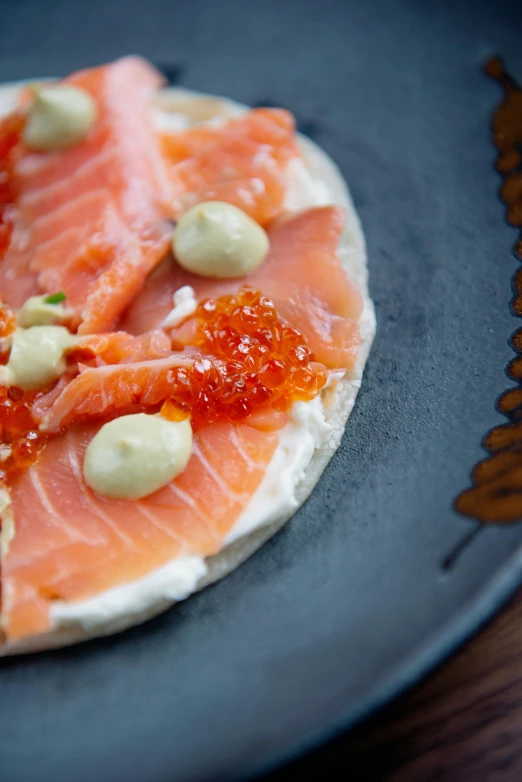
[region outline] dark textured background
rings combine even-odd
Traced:
[[[451,511],[452,498],[468,484],[470,467],[482,456],[480,441],[486,430],[501,420],[493,401],[507,385],[503,370],[511,354],[506,341],[516,325],[508,310],[509,280],[517,265],[510,252],[515,233],[504,225],[487,122],[500,93],[481,73],[481,63],[491,51],[503,52],[512,70],[522,76],[522,3],[348,2],[302,0],[143,2],[0,1],[0,80],[59,74],[129,52],[140,52],[164,68],[183,86],[219,93],[250,103],[270,102],[292,108],[302,127],[338,161],[350,185],[367,234],[372,295],[376,304],[379,329],[358,402],[341,448],[309,501],[277,537],[230,577],[149,624],[119,637],[37,657],[2,662],[0,669],[0,779],[4,782],[90,782],[234,779],[279,761],[334,733],[417,675],[485,616],[516,582],[522,569],[521,528],[491,529],[479,536],[451,573],[442,572],[440,562],[471,525]]]

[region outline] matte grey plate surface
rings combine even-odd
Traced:
[[[367,233],[371,285],[379,326],[360,396],[340,449],[308,502],[280,534],[230,577],[142,627],[113,638],[39,656],[2,661],[0,665],[0,777],[3,782],[90,782],[240,779],[261,771],[335,734],[411,682],[483,621],[518,583],[522,570],[522,527],[491,528],[478,535],[449,572],[440,563],[472,525],[452,510],[453,498],[469,484],[470,469],[482,456],[481,437],[502,418],[494,410],[495,397],[507,387],[503,369],[513,354],[506,342],[517,324],[509,313],[510,279],[517,265],[510,251],[516,235],[504,224],[489,128],[490,115],[501,94],[480,72],[485,57],[500,50],[512,71],[522,77],[522,5],[508,2],[417,3],[265,0],[260,2],[72,2],[0,2],[0,81],[65,72],[131,52],[144,53],[183,86],[226,95],[249,104],[273,103],[293,109],[301,126],[341,165]]]

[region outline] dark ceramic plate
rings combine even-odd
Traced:
[[[495,399],[508,385],[503,369],[514,354],[507,342],[517,323],[509,312],[510,279],[518,265],[511,253],[516,233],[505,225],[488,121],[501,92],[480,70],[485,57],[498,50],[522,78],[522,4],[508,1],[447,3],[306,1],[302,0],[147,2],[4,1],[0,3],[0,80],[61,73],[133,51],[144,53],[183,86],[224,94],[251,104],[273,103],[293,109],[302,127],[339,163],[351,187],[368,239],[371,288],[380,325],[361,392],[341,447],[309,501],[283,531],[230,577],[148,624],[119,636],[52,653],[4,661],[0,667],[0,777],[3,782],[90,782],[240,779],[276,765],[343,730],[421,675],[491,614],[519,581],[522,573],[522,526],[492,527],[477,535],[448,571],[441,563],[474,524],[451,509],[456,495],[470,485],[470,469],[484,454],[480,441],[488,429],[504,420],[495,410]]]

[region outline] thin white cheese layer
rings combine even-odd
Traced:
[[[177,290],[173,296],[173,307],[171,310],[159,325],[163,328],[173,328],[177,326],[186,318],[193,314],[197,307],[194,289],[187,285]]]
[[[124,584],[106,591],[92,598],[78,602],[54,602],[51,608],[51,619],[59,625],[81,624],[85,629],[93,628],[124,615],[141,613],[160,598],[180,601],[193,593],[198,582],[206,575],[207,567],[204,558],[197,556],[188,556],[183,558],[178,558],[156,569],[147,575],[128,584]]]
[[[295,490],[310,463],[314,453],[328,438],[330,427],[325,420],[321,396],[309,402],[297,402],[292,408],[289,421],[279,434],[279,443],[260,486],[224,540],[226,545],[262,527],[282,519],[298,507]],[[51,608],[51,618],[56,625],[65,626],[78,623],[88,631],[129,614],[139,614],[160,600],[182,600],[195,591],[208,571],[204,557],[191,556],[175,559],[141,578],[106,591],[90,599],[79,602],[54,602]],[[331,195],[323,183],[314,180],[303,160],[295,159],[288,166],[285,206],[288,211],[297,211],[314,206],[332,203]],[[168,317],[175,319],[180,312],[176,307],[191,306],[189,291],[185,291]]]
[[[323,445],[327,438],[331,427],[325,420],[321,397],[319,396],[310,402],[298,402],[293,405],[288,422],[282,430],[279,437],[279,443],[261,484],[224,540],[225,545],[234,541],[260,527],[273,523],[297,508],[298,504],[295,494],[295,488],[303,477],[315,450]]]
[[[284,205],[285,209],[289,211],[298,211],[311,208],[317,206],[324,206],[332,203],[332,195],[326,184],[318,180],[313,180],[311,175],[306,165],[302,159],[295,158],[289,161],[286,172],[287,178]]]

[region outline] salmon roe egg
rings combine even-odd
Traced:
[[[173,422],[179,422],[190,417],[190,409],[187,405],[182,405],[173,401],[172,399],[168,399],[163,404],[160,411],[162,416]]]

